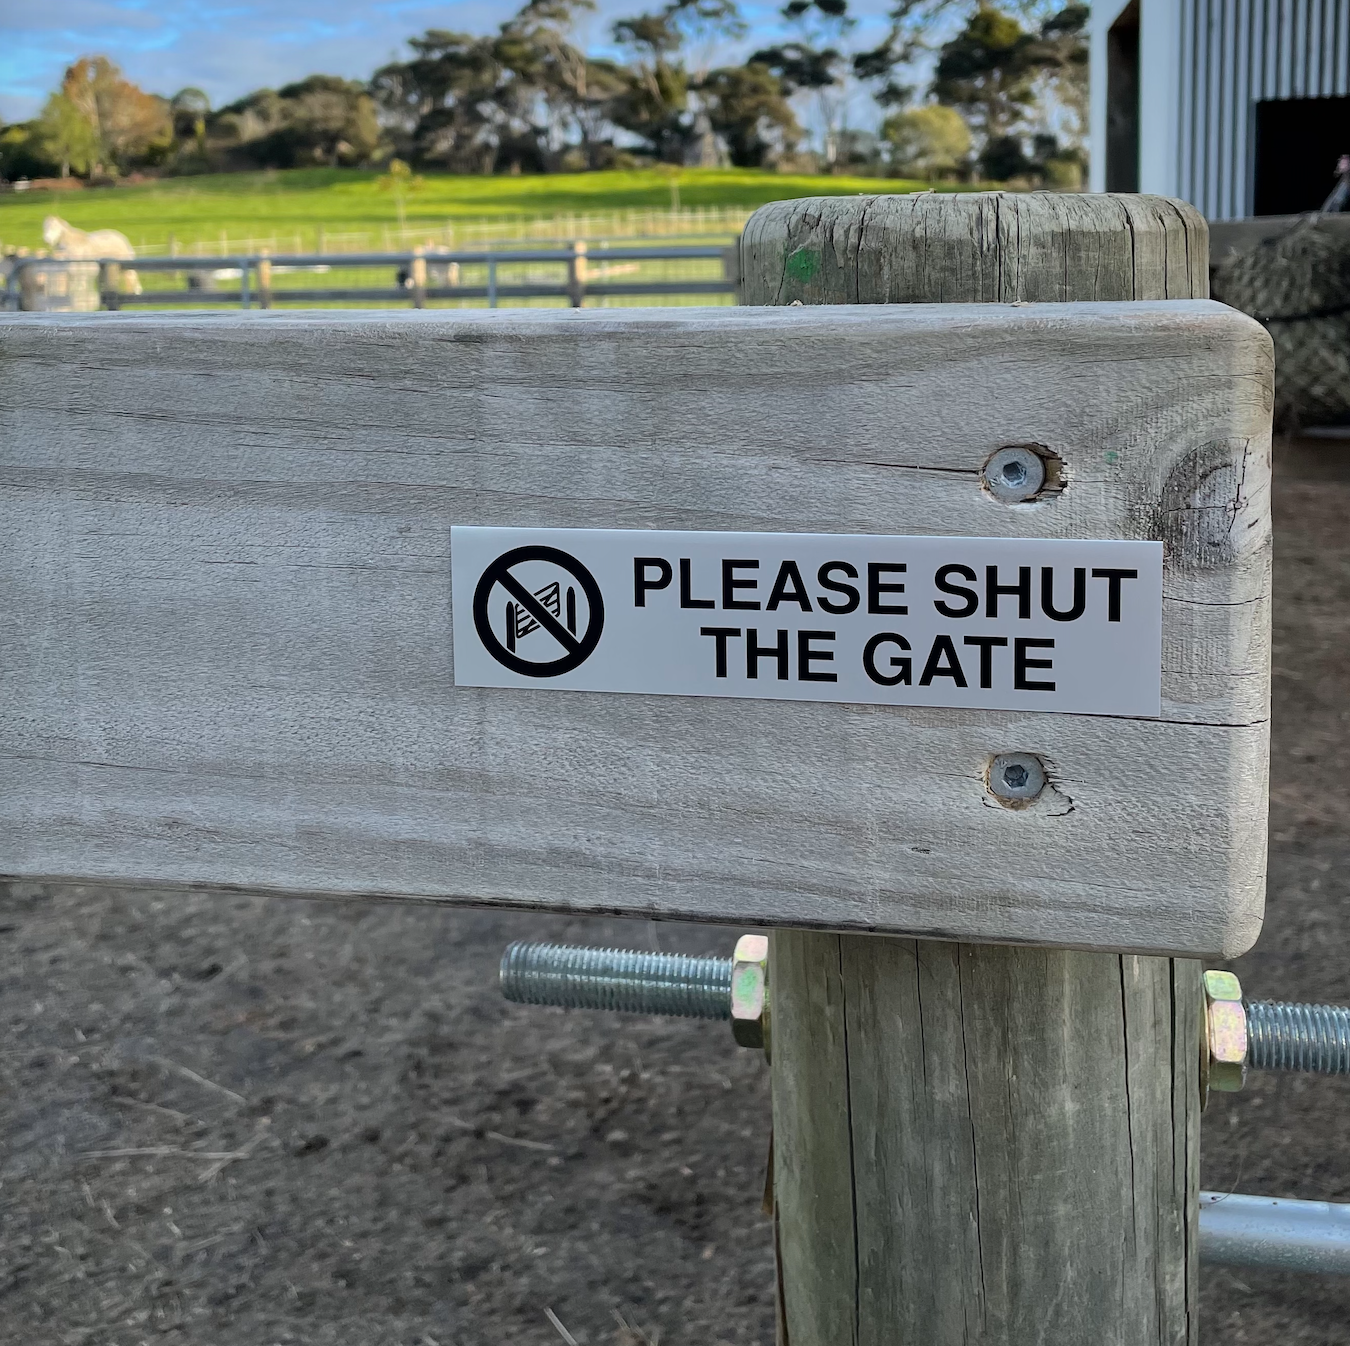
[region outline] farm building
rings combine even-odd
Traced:
[[[1091,23],[1091,185],[1094,190],[1159,193],[1187,199],[1213,221],[1316,210],[1334,187],[1337,158],[1350,152],[1350,0],[1126,0],[1105,0],[1093,8]]]

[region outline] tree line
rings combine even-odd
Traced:
[[[670,0],[664,7],[617,21],[610,32],[616,56],[589,55],[575,40],[577,24],[594,0],[529,0],[494,32],[480,34],[434,29],[408,41],[409,58],[382,66],[365,82],[318,74],[277,90],[261,89],[218,109],[192,87],[165,98],[137,88],[105,56],[86,57],[71,66],[34,121],[0,128],[0,176],[114,178],[135,172],[179,173],[315,166],[377,166],[396,158],[423,168],[466,173],[573,171],[652,164],[765,167],[1080,185],[1087,84],[1086,5],[1071,3],[1035,20],[970,0],[897,0],[881,42],[859,43],[847,0],[788,0],[781,11],[789,39],[753,50],[741,63],[712,65],[698,53],[746,44],[748,31],[735,0]],[[850,128],[847,116],[863,93],[882,109],[879,130]],[[903,78],[921,65],[931,75],[920,88]],[[814,145],[807,149],[802,117],[814,124]]]

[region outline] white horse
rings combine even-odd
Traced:
[[[108,229],[86,232],[53,215],[48,215],[43,221],[43,238],[55,257],[76,260],[134,260],[136,254],[127,237],[119,231]],[[137,273],[129,268],[122,271],[122,292],[139,295],[143,291]]]

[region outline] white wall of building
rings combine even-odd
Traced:
[[[1183,0],[1140,0],[1140,154],[1139,183],[1141,192],[1184,197],[1180,180],[1178,148],[1182,98],[1182,71],[1181,36]],[[1245,0],[1226,0],[1230,3],[1241,3]]]
[[[1350,96],[1350,0],[1140,0],[1140,190],[1182,197],[1213,219],[1237,218],[1252,213],[1255,104],[1264,99]],[[1117,0],[1095,5],[1091,22],[1090,183],[1093,190],[1105,190],[1107,104],[1107,32],[1125,6]]]
[[[1096,192],[1104,191],[1106,178],[1107,64],[1107,32],[1126,6],[1129,0],[1099,0],[1091,9],[1089,24],[1090,63],[1089,72],[1089,190]]]

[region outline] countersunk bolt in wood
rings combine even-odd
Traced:
[[[747,934],[737,942],[734,959],[702,957],[519,941],[507,947],[500,965],[500,986],[505,999],[520,1003],[711,1019],[731,1020],[736,1041],[742,1045],[767,1048],[767,936]]]
[[[995,452],[985,465],[982,475],[984,487],[997,499],[1006,503],[1016,503],[1029,500],[1040,492],[1046,481],[1046,465],[1040,455],[1026,446],[1007,446]]]
[[[987,783],[989,791],[1008,807],[1022,807],[1036,799],[1046,787],[1047,775],[1043,762],[1035,755],[1024,753],[997,754],[991,761],[987,771]]]

